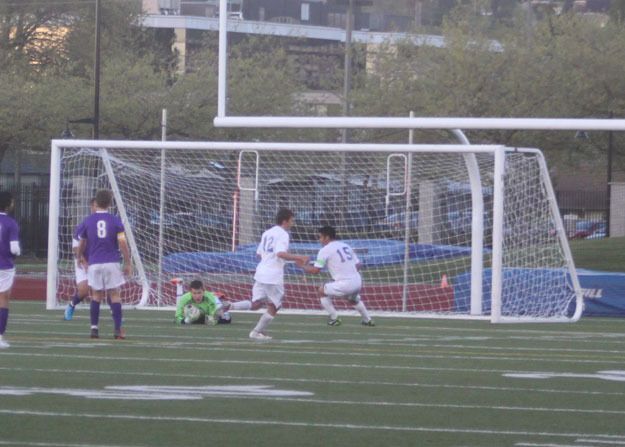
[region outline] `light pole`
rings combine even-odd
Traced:
[[[95,0],[95,43],[94,78],[94,104],[92,124],[93,124],[93,139],[99,139],[99,119],[100,111],[99,113],[100,90],[100,17],[101,13],[100,4],[100,0]]]
[[[607,204],[606,213],[606,237],[610,237],[610,228],[611,206],[611,192],[612,174],[613,152],[613,131],[609,131],[608,134],[607,159],[607,186],[606,193],[607,197],[606,200]],[[613,112],[609,111],[609,119],[613,118]]]

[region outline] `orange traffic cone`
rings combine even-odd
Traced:
[[[170,283],[176,286],[176,305],[183,294],[184,293],[183,284],[183,279],[181,278],[171,278]]]
[[[447,276],[446,274],[443,274],[441,279],[441,283],[440,287],[442,288],[446,288],[450,287],[450,285],[448,281]]]

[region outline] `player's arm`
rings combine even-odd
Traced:
[[[308,256],[302,255],[298,255],[289,253],[286,251],[281,251],[276,254],[276,256],[287,261],[302,262],[308,262],[309,259]]]
[[[205,314],[206,318],[206,324],[217,324],[218,319],[216,315],[218,311],[222,306],[221,302],[213,293],[206,291],[204,295],[203,310]]]
[[[123,266],[124,274],[127,276],[131,276],[132,272],[132,267],[129,247],[126,239],[125,232],[120,232],[117,234],[117,238],[120,250],[122,254],[123,260],[124,265]]]
[[[15,224],[12,229],[9,235],[10,237],[10,251],[13,256],[20,256],[21,254],[21,249],[19,241],[19,230],[16,224]]]
[[[325,266],[327,262],[327,259],[322,256],[322,252],[320,252],[317,258],[313,264],[311,265],[307,263],[301,266],[306,273],[315,274],[317,274],[321,272],[321,271]]]
[[[183,294],[178,301],[175,314],[175,318],[174,322],[177,324],[184,324],[184,308],[188,303],[190,301],[191,295],[188,291],[187,293]]]
[[[86,269],[87,269],[88,266],[86,261],[84,257],[85,250],[87,246],[87,240],[83,238],[81,238],[77,248],[76,251],[76,257],[78,261],[79,265]]]

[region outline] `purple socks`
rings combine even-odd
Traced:
[[[6,329],[8,320],[9,310],[8,308],[0,308],[0,335],[4,334]]]

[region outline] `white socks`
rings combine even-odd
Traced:
[[[232,303],[229,310],[250,310],[252,306],[252,302],[249,300],[242,300],[244,301],[240,301]]]
[[[337,319],[338,315],[331,298],[327,297],[324,297],[319,299],[323,308],[328,312],[329,316],[330,319],[333,320]]]
[[[359,301],[355,306],[354,304],[354,309],[355,309],[361,314],[363,321],[367,322],[367,321],[371,320],[371,318],[363,302]]]
[[[266,311],[260,318],[256,326],[253,330],[254,331],[261,333],[263,333],[267,326],[270,324],[274,317],[269,314]]]

